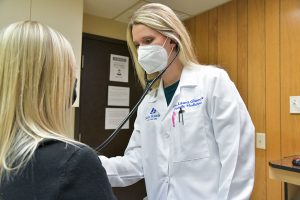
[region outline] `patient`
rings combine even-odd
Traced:
[[[55,200],[59,199],[68,200],[106,200],[115,199],[104,169],[96,154],[92,149],[85,145],[67,138],[71,128],[71,110],[73,88],[75,80],[75,58],[69,42],[59,33],[49,27],[33,21],[25,21],[12,24],[0,32],[0,200],[31,200],[35,199],[42,200]]]

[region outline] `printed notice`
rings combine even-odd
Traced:
[[[129,57],[117,55],[111,54],[110,61],[110,76],[109,80],[111,81],[122,82],[128,82],[129,64]]]
[[[130,88],[128,87],[122,87],[112,86],[108,86],[108,105],[111,106],[129,106],[129,100]]]
[[[129,108],[106,108],[105,113],[105,130],[112,129],[116,129],[119,125],[125,118],[129,113]],[[123,129],[129,129],[129,119],[124,125],[122,128]]]

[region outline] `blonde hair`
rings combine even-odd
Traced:
[[[70,44],[62,35],[49,27],[33,21],[25,21],[12,24],[0,32],[0,140],[0,181],[7,177],[20,171],[28,162],[32,157],[40,142],[45,139],[54,139],[71,142],[68,138],[62,135],[67,135],[70,128],[72,90],[75,78],[75,58]]]
[[[145,71],[141,67],[138,62],[137,55],[137,51],[136,47],[133,42],[132,31],[132,26],[138,24],[142,24],[168,37],[172,40],[177,43],[178,46],[176,47],[180,49],[179,58],[183,65],[187,65],[194,64],[198,63],[195,54],[191,40],[189,35],[184,25],[172,10],[168,7],[164,5],[157,3],[151,3],[143,6],[136,11],[133,15],[128,25],[127,30],[127,41],[129,49],[133,59],[138,77],[143,88],[146,84],[144,78]],[[149,77],[151,79],[157,75],[152,73]]]

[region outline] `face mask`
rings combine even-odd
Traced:
[[[162,46],[158,45],[150,45],[140,46],[138,49],[138,59],[139,63],[142,67],[147,73],[148,74],[150,74],[161,71],[162,70],[167,66],[168,58],[167,52],[164,47],[165,44],[167,40],[167,38]]]

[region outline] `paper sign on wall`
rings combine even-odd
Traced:
[[[117,55],[111,54],[110,61],[110,81],[124,82],[128,82],[129,61],[129,57]]]
[[[129,113],[129,108],[106,108],[105,113],[105,129],[116,129],[119,125],[125,118]],[[123,129],[129,129],[129,119],[124,125],[122,128]]]
[[[122,87],[112,86],[108,86],[108,105],[111,106],[129,106],[129,100],[130,88],[128,87]]]

